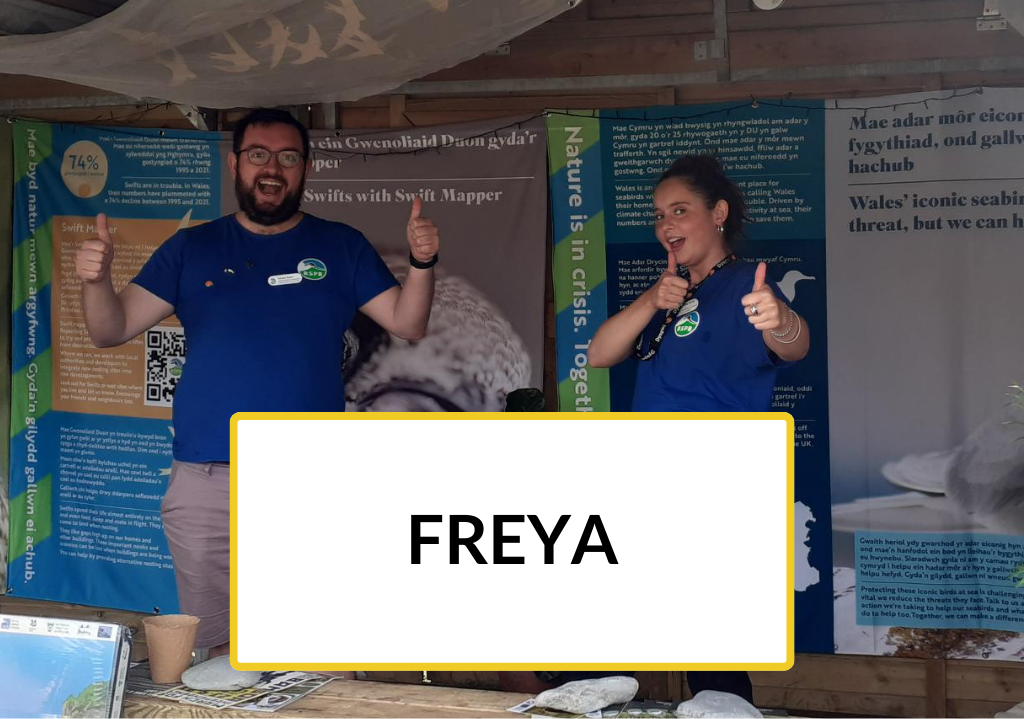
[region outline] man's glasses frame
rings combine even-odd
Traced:
[[[250,163],[256,166],[266,166],[270,161],[271,157],[275,157],[277,164],[283,168],[289,169],[297,166],[305,160],[304,156],[299,150],[289,149],[280,150],[275,152],[263,147],[257,146],[240,149],[236,154],[240,156],[243,154],[247,157]]]

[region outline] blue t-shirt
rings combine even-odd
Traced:
[[[239,411],[344,411],[344,379],[341,373],[345,332],[358,308],[398,282],[366,238],[352,227],[306,215],[297,226],[281,234],[261,235],[249,232],[231,215],[177,233],[158,248],[133,281],[172,305],[184,329],[187,345],[186,363],[174,395],[173,412],[175,431],[173,454],[177,460],[195,462],[226,461],[230,458],[230,416]]]
[[[632,411],[716,412],[721,411],[769,411],[778,368],[790,364],[780,359],[764,345],[762,333],[751,325],[744,312],[740,299],[752,291],[756,265],[743,261],[734,261],[708,278],[695,292],[696,308],[679,316],[666,331],[658,352],[651,360],[638,362]],[[660,310],[644,331],[645,340],[653,339],[666,314]],[[778,287],[768,280],[777,297],[782,297]]]

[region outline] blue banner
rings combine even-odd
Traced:
[[[779,373],[772,408],[794,416],[797,518],[796,597],[796,651],[833,652],[829,449],[825,229],[825,171],[823,102],[809,101],[793,107],[776,104],[660,107],[549,114],[549,157],[553,223],[557,364],[561,411],[629,411],[632,399],[637,362],[631,358],[607,370],[586,365],[586,349],[600,322],[623,309],[655,282],[665,267],[665,253],[654,236],[652,194],[657,179],[682,154],[713,153],[744,194],[751,223],[737,251],[745,261],[768,263],[768,276],[777,282],[790,305],[806,320],[813,337],[808,357]]]
[[[170,473],[172,430],[170,420],[171,393],[183,366],[185,349],[180,326],[174,317],[119,348],[94,348],[85,331],[74,254],[83,240],[96,236],[95,214],[107,212],[116,252],[111,271],[116,290],[124,286],[158,245],[180,227],[212,219],[221,213],[220,134],[153,130],[99,128],[19,122],[14,127],[15,190],[14,194],[12,380],[9,593],[18,596],[149,612],[177,612],[174,576],[160,517],[160,503]]]

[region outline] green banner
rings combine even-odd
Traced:
[[[601,157],[601,128],[599,119],[552,113],[547,120],[549,175],[553,224],[553,257],[552,268],[556,315],[556,358],[559,410],[564,411],[610,411],[608,369],[592,369],[587,362],[587,350],[595,331],[607,317],[606,282],[605,222]]]

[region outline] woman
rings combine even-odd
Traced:
[[[781,298],[776,285],[766,278],[767,265],[738,261],[732,246],[741,235],[745,216],[743,199],[737,187],[724,175],[716,159],[706,155],[687,155],[676,160],[660,179],[654,191],[655,235],[667,252],[668,266],[656,282],[623,311],[601,324],[588,350],[591,367],[610,367],[635,354],[639,360],[632,411],[769,411],[777,369],[805,357],[809,348],[809,331],[804,321]]]
[[[809,350],[809,332],[805,322],[780,298],[776,284],[766,279],[767,264],[740,262],[732,250],[746,219],[742,195],[712,156],[682,156],[663,174],[654,191],[655,236],[667,252],[668,266],[657,282],[624,310],[600,325],[589,349],[589,363],[594,367],[611,367],[633,354],[639,359],[632,411],[769,411],[778,368],[803,358]],[[692,694],[707,689],[734,693],[753,703],[751,682],[746,672],[688,672],[687,678]],[[676,269],[685,268],[680,277]]]

